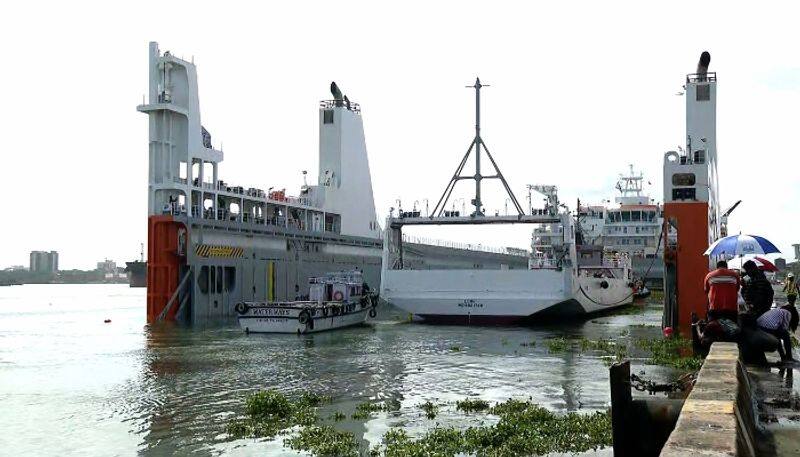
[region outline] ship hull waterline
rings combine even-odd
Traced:
[[[633,303],[633,291],[626,280],[613,278],[578,277],[571,287],[564,287],[564,278],[548,271],[545,275],[553,276],[547,283],[537,287],[535,278],[543,276],[538,272],[515,271],[511,275],[529,279],[524,282],[516,282],[519,286],[512,291],[499,289],[469,290],[456,290],[452,287],[447,291],[425,291],[408,283],[409,287],[398,289],[395,281],[395,287],[384,288],[382,296],[387,302],[411,314],[416,319],[426,323],[474,325],[527,325],[554,319],[583,316],[608,311]],[[507,271],[490,273],[492,275],[512,273]],[[465,282],[467,289],[476,282]],[[397,279],[392,272],[387,280]],[[473,271],[465,274],[474,279]],[[448,276],[460,275],[451,271]]]

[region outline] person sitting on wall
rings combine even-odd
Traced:
[[[739,275],[736,271],[729,269],[726,261],[722,260],[716,263],[717,268],[709,273],[705,278],[704,283],[704,290],[708,297],[708,301],[707,322],[724,318],[730,320],[735,323],[738,321],[738,306],[737,301],[739,290],[741,283]]]
[[[764,312],[757,320],[757,324],[760,329],[778,338],[784,344],[778,346],[778,351],[782,361],[794,361],[792,354],[792,345],[789,330],[791,327],[791,314],[789,310],[784,307],[777,307]],[[796,326],[793,330],[792,331],[796,330]]]
[[[749,280],[745,284],[742,295],[746,302],[752,310],[755,317],[759,317],[770,309],[772,305],[774,296],[774,291],[771,284],[763,272],[759,269],[754,261],[749,260],[742,265]]]

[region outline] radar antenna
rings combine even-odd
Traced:
[[[456,184],[460,180],[470,179],[475,181],[475,196],[470,203],[476,208],[471,216],[484,216],[481,198],[481,180],[486,179],[499,179],[520,216],[524,216],[524,212],[480,135],[480,88],[490,86],[482,84],[477,77],[474,85],[465,87],[475,89],[476,122],[475,127],[475,136],[472,142],[430,216],[441,216]],[[482,146],[495,171],[495,175],[481,175],[481,150]],[[461,174],[474,148],[475,152],[475,174],[471,176]]]

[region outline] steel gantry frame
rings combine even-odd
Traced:
[[[480,79],[476,78],[474,85],[465,87],[475,89],[476,122],[475,127],[475,136],[430,216],[435,217],[441,216],[457,182],[468,179],[475,181],[475,196],[471,203],[476,209],[471,216],[484,216],[481,198],[481,180],[486,179],[499,179],[521,217],[525,214],[522,208],[481,137],[480,130],[480,88],[489,86],[481,84]],[[481,148],[483,148],[495,171],[495,175],[481,175]],[[475,153],[475,175],[461,175],[463,169],[474,149]]]

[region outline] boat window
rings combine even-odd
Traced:
[[[206,294],[208,293],[208,276],[209,272],[207,266],[202,266],[200,270],[199,274],[197,278],[197,283],[201,293]]]
[[[210,290],[212,294],[217,292],[216,291],[216,268],[212,266],[211,268],[210,266],[210,272],[209,281],[211,286]]]
[[[632,211],[631,214],[631,220],[634,221],[640,221],[641,219],[641,212],[639,211]]]
[[[221,266],[217,266],[219,267],[216,267],[217,271],[216,284],[216,288],[217,292],[222,292],[223,290],[223,269]]]
[[[228,292],[232,291],[235,287],[236,271],[235,267],[230,266],[226,266],[224,269],[225,291]]]
[[[694,151],[694,163],[699,164],[701,164],[705,162],[705,151],[703,150],[696,150],[698,151]]]
[[[672,182],[673,186],[694,186],[696,181],[695,173],[675,173],[672,177]]]
[[[629,211],[624,211],[620,214],[622,215],[622,220],[623,222],[627,222],[631,220],[631,215]]]
[[[324,110],[323,113],[323,123],[326,124],[333,124],[334,122],[334,114],[333,110]]]

